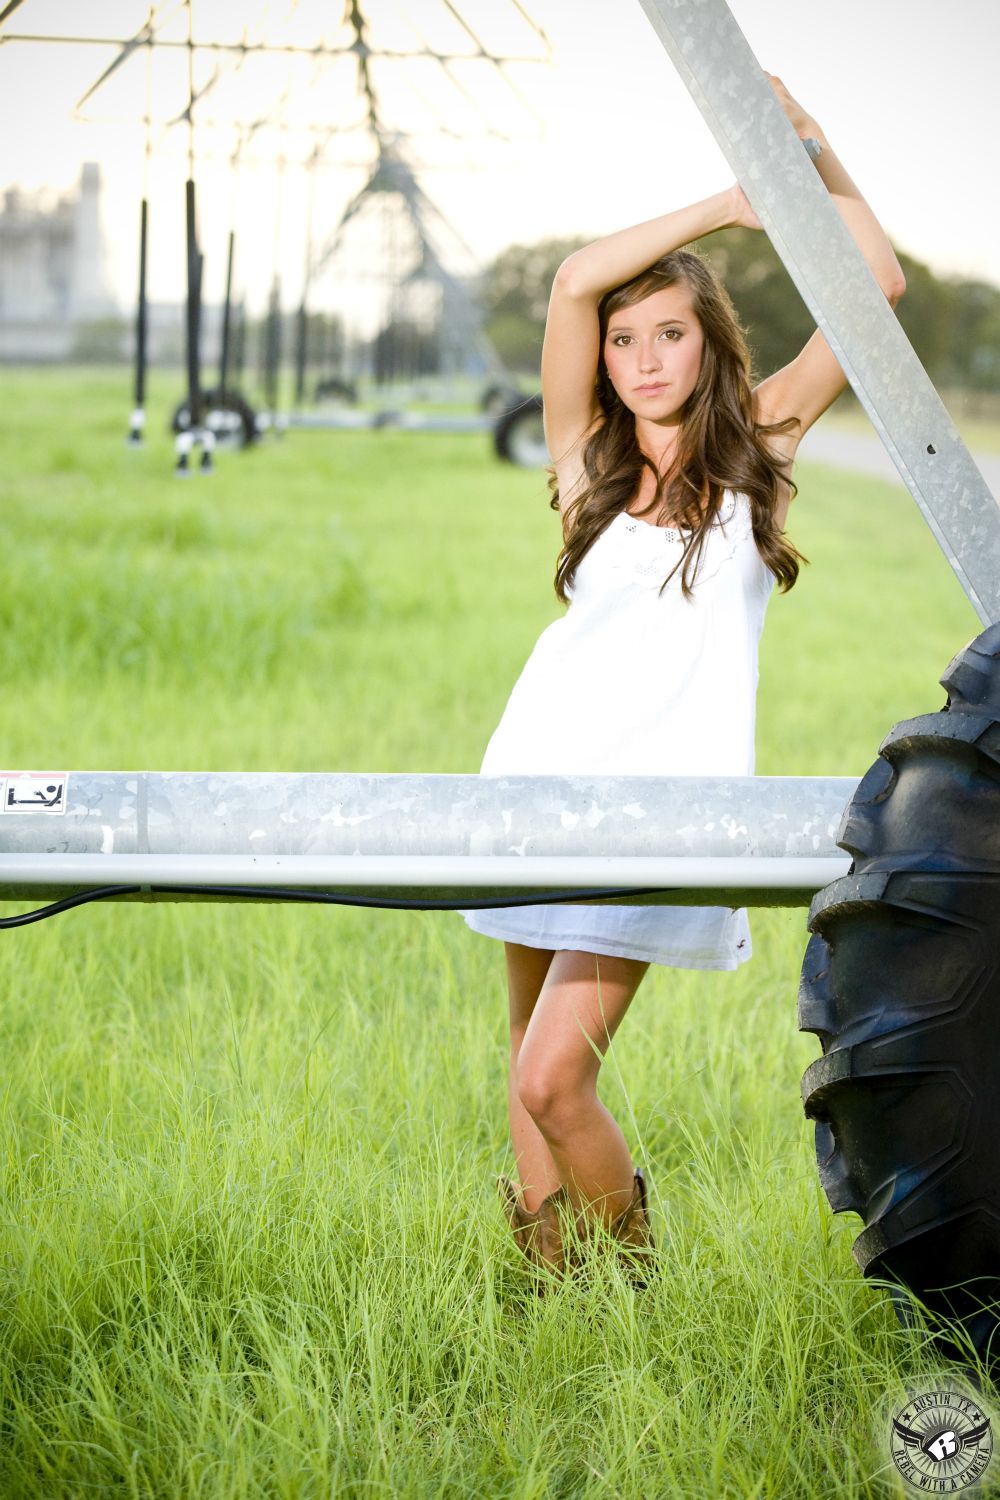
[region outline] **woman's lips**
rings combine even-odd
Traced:
[[[657,384],[643,385],[636,388],[638,393],[651,394],[658,392],[667,388],[665,383],[655,383]]]

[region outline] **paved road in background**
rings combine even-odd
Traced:
[[[844,469],[878,476],[902,485],[902,481],[888,453],[875,433],[853,433],[829,427],[824,430],[822,420],[804,436],[798,450],[799,457]],[[1000,455],[973,453],[973,458],[996,497],[1000,500]]]

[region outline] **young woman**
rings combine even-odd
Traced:
[[[793,362],[752,387],[748,348],[726,292],[705,260],[679,247],[727,226],[762,228],[741,189],[735,185],[702,201],[601,239],[568,257],[553,280],[542,354],[544,424],[554,472],[552,506],[560,511],[564,541],[554,585],[568,612],[542,632],[482,759],[482,773],[751,775],[759,640],[770,590],[795,584],[800,556],[783,532],[796,487],[789,477],[798,442],[847,384],[841,368],[818,329]],[[569,1243],[601,1221],[624,1248],[633,1277],[642,1285],[653,1248],[642,1171],[634,1169],[627,1139],[596,1093],[599,1065],[650,963],[698,969],[733,969],[751,956],[747,912],[716,908],[553,905],[462,913],[471,928],[505,942],[510,1014],[509,1116],[522,1197],[505,1177],[497,1184],[516,1238],[533,1262],[563,1270]],[[791,97],[778,77],[766,76],[801,138],[814,137],[823,147],[815,166],[891,305],[904,291],[903,275],[889,241],[814,120]]]

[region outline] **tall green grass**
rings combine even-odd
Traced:
[[[0,1493],[12,1496],[855,1496],[903,1493],[888,1455],[888,1419],[912,1382],[961,1378],[900,1330],[882,1291],[861,1281],[849,1250],[860,1223],[833,1219],[820,1191],[797,1083],[818,1045],[795,1031],[796,988],[806,934],[804,910],[753,913],[755,960],[732,975],[651,968],[602,1069],[601,1093],[648,1169],[662,1266],[654,1286],[638,1294],[616,1268],[536,1302],[494,1195],[493,1174],[507,1168],[505,983],[500,945],[471,933],[455,914],[281,907],[129,905],[88,908],[2,937],[4,1095]],[[3,441],[5,761],[8,767],[473,771],[537,633],[561,611],[550,588],[559,532],[540,477],[495,463],[485,437],[302,432],[219,460],[215,476],[176,481],[163,425],[173,391],[156,381],[149,448],[124,449],[128,398],[112,379],[57,372],[0,377],[7,423]],[[980,627],[909,497],[884,483],[802,466],[788,530],[812,561],[789,596],[773,596],[762,651],[757,770],[767,774],[862,774],[894,721],[941,706],[940,671]]]

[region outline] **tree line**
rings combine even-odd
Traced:
[[[982,281],[937,275],[929,266],[897,250],[908,288],[895,313],[935,386],[1000,394],[1000,288]],[[767,236],[750,229],[732,228],[692,246],[713,264],[728,290],[751,347],[755,379],[762,379],[794,358],[814,330],[813,320]],[[537,375],[549,292],[559,263],[588,240],[581,238],[549,238],[530,246],[512,245],[501,253],[484,276],[480,298],[486,314],[486,332],[510,369]]]

